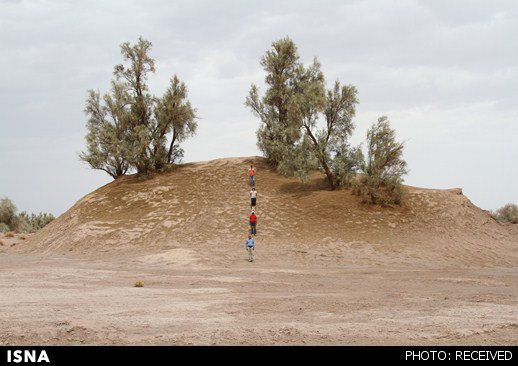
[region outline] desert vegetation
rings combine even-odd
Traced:
[[[37,214],[32,213],[30,214],[24,211],[18,213],[16,205],[8,198],[6,197],[0,200],[0,231],[6,233],[18,232],[21,233],[32,233],[42,228],[52,221],[54,217],[52,214],[44,212]]]
[[[16,206],[11,200],[5,197],[0,200],[0,229],[4,232],[8,232],[13,228],[17,227],[18,223],[18,218],[16,214],[17,210]]]
[[[361,146],[351,146],[349,140],[355,128],[353,121],[359,101],[357,87],[336,81],[331,89],[326,90],[325,78],[317,57],[308,67],[300,61],[296,45],[289,37],[275,41],[259,62],[266,72],[265,81],[267,87],[264,95],[260,97],[257,85],[252,85],[245,103],[260,120],[261,124],[257,132],[257,145],[272,166],[284,175],[297,177],[306,182],[311,171],[319,170],[323,172],[331,189],[354,186],[354,192],[363,197],[365,202],[385,204],[401,202],[403,176],[407,173],[406,164],[402,157],[403,145],[395,140],[395,131],[391,129],[387,117],[383,116],[371,127],[367,135],[367,154],[365,158]]]
[[[492,215],[497,221],[505,223],[509,223],[518,224],[518,205],[510,203],[505,205],[493,212],[492,211]]]
[[[126,64],[118,64],[114,68],[111,92],[102,96],[96,91],[89,89],[85,112],[89,118],[87,123],[86,150],[80,153],[80,159],[88,163],[91,168],[102,170],[114,178],[125,174],[130,171],[141,173],[150,173],[163,170],[180,161],[184,153],[179,143],[195,134],[197,126],[196,119],[196,111],[187,98],[187,86],[175,75],[171,78],[169,87],[161,98],[151,94],[147,84],[149,74],[155,72],[155,61],[149,55],[152,43],[140,37],[135,45],[126,42],[121,45],[121,53]]]
[[[402,195],[402,176],[407,173],[406,162],[402,159],[403,143],[397,142],[395,138],[395,131],[391,129],[387,116],[382,116],[378,120],[367,132],[367,157],[361,161],[360,168],[361,173],[359,177],[354,183],[354,192],[363,198],[364,202],[378,203],[383,204],[400,203]]]
[[[331,88],[326,89],[326,81],[316,56],[311,64],[305,65],[300,60],[295,43],[287,37],[276,41],[259,61],[266,73],[265,80],[267,87],[264,95],[260,97],[257,85],[252,85],[245,103],[261,121],[257,134],[257,144],[271,166],[284,175],[297,177],[304,182],[308,181],[311,172],[318,170],[325,174],[329,186],[332,190],[344,187],[353,188],[353,192],[363,197],[363,201],[378,204],[401,203],[403,175],[407,173],[406,164],[402,157],[404,145],[396,140],[387,118],[383,116],[369,130],[366,141],[367,149],[365,157],[361,146],[352,146],[349,141],[355,127],[353,120],[359,100],[356,86],[335,81]],[[140,37],[136,44],[124,43],[120,46],[124,62],[114,67],[111,91],[101,96],[100,92],[89,89],[85,110],[87,117],[86,150],[78,154],[91,168],[102,170],[114,178],[134,171],[145,174],[166,170],[182,159],[184,152],[179,144],[196,133],[198,116],[187,97],[187,86],[175,75],[171,78],[169,87],[161,98],[150,93],[147,83],[149,75],[155,72],[155,60],[149,56],[152,43]],[[24,215],[23,222],[38,227],[49,218]]]

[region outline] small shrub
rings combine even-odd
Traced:
[[[5,233],[6,233],[10,231],[10,229],[8,225],[2,222],[0,222],[0,232]]]
[[[500,208],[494,212],[493,211],[492,215],[497,221],[502,222],[506,222],[516,224],[518,224],[518,205],[510,203],[509,203]]]
[[[0,240],[0,246],[4,246],[4,244],[2,240]]]
[[[134,287],[136,287],[140,288],[144,286],[143,282],[141,281],[136,281],[134,285]]]
[[[361,196],[363,202],[369,202],[375,204],[400,204],[401,202],[403,191],[402,187],[403,175],[407,174],[406,162],[402,158],[404,144],[396,141],[395,136],[395,131],[391,128],[387,117],[384,116],[379,118],[377,122],[367,131],[367,156],[361,164],[361,176],[353,182],[353,193]]]
[[[363,203],[370,203],[384,205],[394,204],[399,205],[402,199],[403,191],[401,182],[397,180],[380,181],[376,176],[363,175],[353,182],[353,193],[361,197]]]
[[[4,198],[0,200],[0,232],[6,232],[11,231],[23,233],[32,233],[44,227],[54,219],[54,216],[50,213],[28,214],[24,211],[18,214],[17,213],[17,209],[14,203],[9,198]]]
[[[24,211],[18,215],[19,223],[18,227],[20,232],[29,233],[33,233],[37,231],[42,228],[55,219],[53,215],[49,213],[41,213],[37,214],[37,215],[33,213],[29,215]]]
[[[9,238],[13,238],[15,236],[14,233],[15,232],[10,231],[6,233],[6,237]]]
[[[22,240],[26,240],[27,238],[27,237],[22,235],[21,237],[20,235],[20,239]]]
[[[17,209],[15,205],[9,198],[6,197],[0,200],[0,222],[6,225],[12,230],[16,230],[18,222],[16,213]]]

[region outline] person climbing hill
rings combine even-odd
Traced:
[[[252,210],[256,205],[257,199],[257,192],[254,187],[251,191],[250,193],[251,201],[251,206]]]
[[[255,244],[254,240],[250,234],[249,233],[248,237],[245,242],[245,246],[248,253],[248,260],[249,262],[253,262],[254,260],[254,256]]]
[[[256,171],[253,165],[250,165],[250,168],[248,170],[249,179],[250,183],[250,186],[253,187],[255,186],[255,178],[254,178]]]
[[[257,233],[256,227],[257,221],[257,217],[254,211],[253,210],[251,214],[249,217],[250,229],[250,233],[254,235],[258,234]]]

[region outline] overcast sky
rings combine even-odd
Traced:
[[[495,209],[508,202],[518,203],[518,1],[433,0],[359,1],[12,1],[0,0],[0,195],[10,197],[21,210],[63,213],[85,194],[112,180],[103,172],[91,170],[77,159],[77,154],[84,146],[85,125],[84,104],[87,89],[108,90],[114,65],[121,62],[119,45],[125,41],[135,42],[140,35],[153,42],[152,56],[156,59],[157,72],[150,79],[151,92],[160,96],[175,72],[188,85],[190,99],[200,115],[198,135],[184,145],[187,161],[258,154],[255,132],[260,123],[243,104],[251,83],[257,83],[263,92],[264,73],[258,61],[274,40],[289,35],[297,44],[302,61],[310,62],[315,55],[319,58],[329,87],[334,80],[354,84],[359,90],[359,104],[353,141],[357,144],[364,139],[366,130],[380,115],[387,115],[401,140],[406,141],[405,157],[410,169],[405,184],[431,188],[461,187],[472,202],[485,209]]]

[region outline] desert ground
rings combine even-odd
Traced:
[[[518,338],[518,225],[500,225],[486,212],[472,204],[460,189],[434,190],[407,186],[402,206],[382,207],[365,204],[348,190],[329,191],[318,173],[307,186],[274,173],[260,157],[222,159],[182,165],[176,170],[145,179],[134,176],[122,177],[82,198],[73,207],[39,232],[24,238],[0,236],[0,344],[263,345],[369,345],[484,344],[517,345]],[[244,246],[250,209],[246,171],[249,162],[257,164],[258,224],[255,262],[249,264]],[[139,280],[144,287],[134,287]]]

